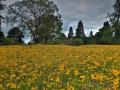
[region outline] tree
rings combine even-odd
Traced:
[[[120,37],[120,0],[115,0],[115,4],[113,6],[114,10],[113,13],[109,14],[108,12],[108,16],[110,19],[110,21],[112,25],[113,31],[114,32],[116,37]]]
[[[8,32],[7,38],[9,38],[18,43],[23,43],[25,42],[21,39],[24,38],[23,32],[17,27],[13,27],[15,28],[10,29]]]
[[[6,5],[2,4],[1,1],[7,1],[5,0],[0,0],[0,12],[2,9],[3,11]]]
[[[91,30],[90,35],[90,37],[93,37],[93,32]]]
[[[111,42],[112,37],[112,33],[109,22],[107,20],[105,23],[104,21],[103,27],[98,30],[100,31],[95,34],[96,40],[98,44],[110,44]]]
[[[78,22],[78,26],[76,30],[76,38],[78,38],[85,37],[83,24],[81,20]]]
[[[0,0],[0,11],[1,13],[2,9],[3,11],[6,5],[2,4],[1,1],[6,1],[4,0]],[[0,30],[1,32],[1,19],[3,19],[3,16],[2,16],[0,12]]]
[[[69,29],[68,38],[72,38],[73,36],[73,30],[71,26]]]
[[[39,43],[41,38],[45,39],[45,42],[47,42],[48,37],[54,34],[55,35],[59,33],[62,29],[61,26],[62,28],[62,23],[61,16],[58,12],[59,10],[57,6],[53,1],[43,0],[24,0],[22,1],[18,1],[8,7],[7,10],[6,22],[11,25],[18,25],[16,26],[21,28],[21,29],[25,31],[29,30],[34,43]]]
[[[0,31],[0,45],[2,42],[3,37],[4,39],[4,35],[2,31]]]

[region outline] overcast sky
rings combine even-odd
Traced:
[[[108,11],[109,13],[113,12],[113,8],[112,5],[114,4],[114,0],[51,0],[57,5],[59,9],[59,13],[62,15],[63,25],[63,30],[62,30],[67,36],[70,26],[74,27],[73,28],[74,34],[75,32],[79,21],[82,20],[84,27],[85,35],[86,33],[87,37],[92,29],[93,33],[94,35],[98,30],[98,29],[102,28],[103,24],[105,21],[109,21],[109,18],[106,18]],[[2,24],[2,31],[3,29],[5,36],[7,33],[7,31],[11,28],[9,27],[8,27],[4,24]],[[4,2],[5,4],[9,5],[19,0],[6,0],[6,2],[4,1],[2,1],[2,3]],[[28,38],[26,36],[25,40],[27,41]]]

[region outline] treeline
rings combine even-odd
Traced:
[[[94,36],[92,31],[91,30],[89,36],[87,36],[85,35],[82,21],[80,20],[78,24],[78,27],[77,27],[75,35],[74,36],[72,27],[69,28],[68,39],[68,45],[69,43],[74,45],[85,44],[105,44],[109,45],[116,44],[120,44],[120,33],[119,35],[120,31],[113,29],[111,25],[110,25],[108,21],[104,22],[103,27],[98,30],[99,31],[95,33],[95,34]]]
[[[65,35],[62,31],[63,20],[62,22],[61,17],[59,10],[57,6],[53,1],[45,0],[20,0],[22,1],[18,1],[7,7],[6,8],[7,15],[4,17],[1,15],[0,14],[0,19],[4,20],[4,22],[8,25],[12,26],[12,27],[8,32],[6,37],[5,37],[3,32],[1,29],[1,22],[0,25],[0,44],[2,45],[21,44],[25,44],[25,42],[23,40],[24,37],[28,31],[31,36],[31,41],[27,44],[37,44],[41,43],[48,44],[63,44],[72,45],[91,44],[120,44],[120,7],[119,0],[115,0],[115,4],[113,6],[114,10],[113,13],[106,15],[108,16],[110,20],[110,25],[108,21],[106,22],[104,22],[103,26],[94,36],[92,31],[91,31],[89,36],[87,37],[84,32],[84,28],[83,24],[81,20],[78,23],[78,27],[77,25],[75,36],[73,33],[72,27],[70,27],[69,32],[67,38]],[[2,11],[5,7],[5,5],[1,4],[0,5],[0,11]]]

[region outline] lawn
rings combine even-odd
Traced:
[[[0,90],[120,90],[120,82],[119,84],[120,76],[120,46],[118,45],[109,45],[111,46],[103,45],[85,45],[77,46],[57,45],[36,45],[24,46],[14,45],[12,46],[0,46]]]

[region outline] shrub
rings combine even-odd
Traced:
[[[2,45],[15,45],[16,43],[12,40],[8,38],[3,38],[1,44]]]
[[[67,43],[70,45],[76,46],[83,45],[83,40],[80,38],[74,38]]]

